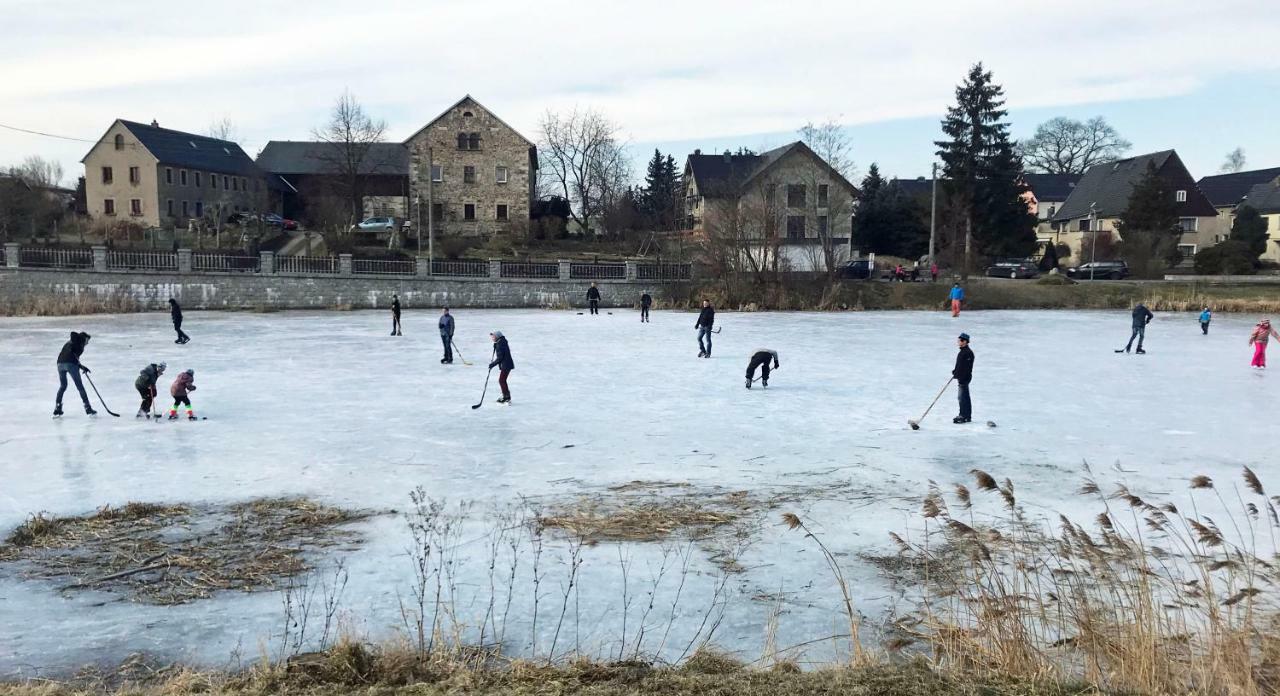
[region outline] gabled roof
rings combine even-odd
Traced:
[[[280,175],[316,175],[333,174],[333,156],[338,145],[322,141],[269,141],[257,158],[257,166],[264,171]],[[402,143],[372,143],[359,167],[360,174],[373,175],[408,176],[410,167],[408,150]]]
[[[1091,205],[1096,207],[1096,215],[1101,218],[1112,218],[1120,216],[1126,209],[1133,188],[1145,173],[1149,163],[1160,171],[1171,162],[1186,171],[1174,150],[1166,150],[1093,166],[1083,175],[1062,207],[1053,218],[1056,222],[1088,217],[1091,213]],[[1179,204],[1180,210],[1193,211],[1196,215],[1214,209],[1208,199],[1193,185],[1187,192],[1187,201]]]
[[[253,161],[237,143],[224,140],[121,119],[120,122],[161,164],[256,177],[258,173]]]
[[[1059,174],[1027,173],[1023,175],[1025,182],[1038,201],[1059,202],[1066,201],[1082,177],[1080,174]]]
[[[1280,186],[1273,182],[1257,184],[1251,188],[1240,205],[1246,205],[1264,214],[1280,213]]]
[[[536,144],[524,136],[518,131],[501,119],[495,112],[481,104],[468,94],[443,111],[436,117],[405,139],[404,144],[407,145],[421,134],[456,108],[469,101],[477,107],[487,112],[490,116],[509,129],[528,144],[532,148],[536,149]]]
[[[1203,177],[1196,183],[1202,192],[1206,195],[1215,207],[1235,207],[1256,185],[1275,181],[1280,178],[1280,167]]]
[[[730,154],[714,155],[693,154],[688,156],[686,168],[694,178],[701,194],[708,197],[724,196],[730,193],[735,195],[746,185],[789,154],[799,152],[812,157],[821,164],[836,181],[841,182],[856,194],[857,188],[829,165],[800,140],[757,155]]]

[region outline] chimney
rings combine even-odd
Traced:
[[[732,159],[732,155],[729,150],[725,150],[723,154],[724,162],[727,164],[731,163]]]
[[[695,149],[694,153],[693,154],[697,156],[700,156],[702,153],[703,152],[699,149]]]
[[[153,120],[150,125],[157,128],[159,127],[159,124],[157,120],[153,119]]]

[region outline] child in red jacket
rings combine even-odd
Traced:
[[[194,369],[189,369],[179,374],[172,384],[170,390],[175,402],[168,415],[169,420],[177,419],[177,410],[180,405],[185,405],[187,413],[188,420],[197,420],[194,415],[188,394],[196,389],[194,383]]]

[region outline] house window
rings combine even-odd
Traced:
[[[166,202],[166,213],[168,217],[173,217],[175,213],[175,203],[173,199],[168,199]]]
[[[239,191],[239,177],[231,177],[232,191]]]
[[[241,177],[240,180],[240,190],[248,193],[248,183],[247,178]]]
[[[471,221],[475,220],[475,204],[464,204],[464,220]]]
[[[194,172],[194,186],[198,188],[202,186],[202,172]]]
[[[1179,244],[1177,247],[1178,252],[1182,258],[1191,258],[1195,256],[1197,251],[1197,245],[1193,244]]]
[[[818,195],[818,207],[823,208],[827,207],[828,205],[829,185],[825,184],[819,184],[817,193]]]
[[[203,218],[203,201],[195,201],[195,218]]]
[[[225,191],[230,189],[229,181],[229,177],[223,174],[222,179],[222,186]]]
[[[469,134],[469,150],[480,150],[480,134],[477,132],[473,132]]]
[[[179,177],[180,185],[184,186],[188,186],[188,174],[187,170],[180,170]]]
[[[1078,221],[1078,230],[1082,232],[1090,231],[1091,223],[1091,219],[1087,218],[1083,218]]]
[[[135,185],[139,184],[141,179],[139,167],[129,167],[129,179],[130,183]]]
[[[500,221],[506,221],[509,219],[508,214],[508,206],[505,204],[498,204],[496,207],[496,219]]]
[[[1179,227],[1184,233],[1189,232],[1196,232],[1198,227],[1198,218],[1192,217],[1179,218]]]
[[[499,184],[504,184],[508,182],[508,168],[504,166],[495,166],[495,182]]]
[[[1187,194],[1186,190],[1176,190],[1175,196],[1176,202],[1186,202],[1187,198]]]
[[[103,184],[109,184],[113,183],[113,172],[112,167],[101,167],[101,179]]]
[[[172,168],[166,167],[165,170],[165,183],[171,185],[173,184],[173,172]]]
[[[1056,206],[1051,205],[1049,208],[1048,213],[1048,217],[1051,218],[1056,214]]]
[[[464,166],[464,183],[475,183],[475,166]]]
[[[218,188],[218,176],[215,174],[211,174],[210,178],[211,182],[211,188],[216,189]]]
[[[189,217],[189,202],[186,200],[181,201],[182,217],[185,218]]]
[[[130,200],[130,212],[131,216],[142,216],[142,199],[134,198]]]
[[[796,185],[787,185],[787,206],[793,208],[800,207],[804,207],[806,203],[806,187],[803,185]]]
[[[443,181],[443,170],[441,165],[431,165],[431,181],[438,183]]]
[[[122,134],[116,134],[114,137],[114,146],[115,150],[119,151],[124,149],[124,140]]]
[[[824,237],[828,234],[829,228],[828,216],[824,215],[819,215],[817,218],[817,232],[820,237]]]
[[[806,219],[804,215],[791,215],[787,217],[787,235],[788,239],[804,239],[805,235]]]
[[[116,202],[114,198],[104,198],[102,201],[102,215],[116,215]]]
[[[463,150],[467,149],[469,140],[467,133],[459,132],[457,138],[458,149]]]
[[[431,206],[431,220],[439,220],[443,219],[444,213],[444,203],[433,203]]]

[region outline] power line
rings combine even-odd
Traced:
[[[45,137],[74,141],[90,143],[98,143],[101,139],[86,139],[49,133],[27,129],[0,123],[0,128]]]

